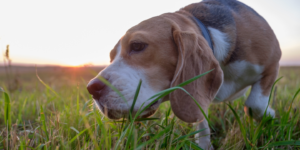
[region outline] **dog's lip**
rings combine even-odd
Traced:
[[[111,119],[116,120],[123,118],[121,117],[117,117],[110,112],[112,110],[110,110],[104,106],[100,103],[99,104],[98,99],[94,99],[94,101],[100,109],[101,113]],[[159,101],[157,101],[152,104],[151,104],[149,108],[142,113],[138,118],[146,118],[150,117],[155,114],[155,113],[158,109],[157,108],[158,103],[159,105]],[[117,116],[119,116],[118,114]]]
[[[108,108],[104,107],[102,104],[97,102],[97,100],[94,101],[97,103],[97,104],[99,108],[103,115],[107,116],[109,119],[117,120],[121,118],[123,117],[117,117],[114,115],[112,115],[114,114],[110,112]]]
[[[150,111],[144,114],[143,114],[137,118],[148,118],[155,114],[155,112],[158,110],[156,109],[152,110],[150,110]]]
[[[102,92],[101,91],[97,91],[97,93],[95,93],[91,94],[93,99],[96,101],[100,99]]]

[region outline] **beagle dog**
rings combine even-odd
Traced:
[[[89,93],[93,95],[94,102],[107,117],[113,119],[118,119],[128,115],[136,89],[140,79],[143,81],[141,86],[139,95],[135,105],[133,113],[150,103],[147,99],[160,91],[177,85],[191,78],[213,69],[210,73],[183,87],[187,91],[196,99],[206,113],[210,104],[234,100],[243,95],[251,85],[251,92],[245,103],[244,110],[247,115],[250,107],[255,119],[260,120],[267,108],[267,115],[275,116],[275,111],[268,106],[269,95],[272,85],[278,74],[281,52],[279,44],[273,31],[264,18],[248,6],[236,0],[203,0],[202,2],[191,4],[173,13],[168,13],[148,19],[129,29],[110,52],[111,64],[97,75],[104,78],[120,91],[127,101],[126,102],[113,90],[100,81],[97,77],[91,80],[87,86]],[[141,117],[148,117],[154,114],[160,104],[166,100],[170,101],[173,113],[180,119],[189,123],[200,123],[198,128],[208,128],[200,135],[209,135],[200,138],[198,142],[200,146],[206,149],[211,148],[208,124],[204,116],[190,96],[181,90],[177,90],[153,104],[143,112]]]

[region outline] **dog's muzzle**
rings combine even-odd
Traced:
[[[105,84],[97,78],[94,78],[88,83],[87,88],[88,91],[92,96],[96,105],[102,113],[106,116],[111,119],[119,119],[128,116],[130,107],[125,107],[120,109],[119,105],[121,104],[125,105],[121,97],[119,97],[120,101],[116,101],[116,95],[113,96],[109,95],[109,92],[113,92],[113,90],[110,91],[110,87]],[[138,117],[141,118],[145,118],[150,116],[154,114],[159,104],[158,102],[157,102],[153,104]],[[127,106],[131,106],[132,101],[131,100]],[[135,110],[132,112],[134,116],[136,112]]]
[[[97,78],[92,79],[89,83],[88,82],[87,88],[89,92],[93,97],[95,99],[99,99],[101,96],[101,91],[104,89],[106,85]]]
[[[103,112],[108,118],[113,119],[118,119],[118,117],[116,117],[113,115],[116,110],[111,110],[107,108],[102,105],[97,101],[100,101],[101,96],[103,96],[105,87],[107,87],[104,83],[97,78],[92,79],[88,84],[87,87],[88,92],[92,95],[92,96],[95,101],[96,104],[97,102],[97,105],[101,112]]]

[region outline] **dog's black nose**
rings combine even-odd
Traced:
[[[99,99],[100,98],[101,90],[103,90],[103,89],[106,85],[97,78],[92,79],[89,83],[88,82],[87,89],[92,96],[93,94],[93,98],[95,99]]]

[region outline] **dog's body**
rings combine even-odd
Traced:
[[[257,13],[252,9],[244,4],[235,0],[204,0],[203,2],[192,4],[183,8],[177,12],[164,14],[144,21],[128,30],[111,52],[111,59],[112,63],[98,74],[106,79],[121,92],[128,101],[126,104],[114,91],[105,86],[96,78],[90,81],[88,88],[100,110],[106,114],[109,118],[118,119],[127,114],[133,98],[135,89],[140,79],[143,80],[141,91],[134,109],[134,113],[141,107],[142,103],[148,104],[151,102],[146,100],[156,93],[167,88],[175,86],[182,82],[207,71],[214,69],[212,72],[195,81],[184,87],[199,103],[203,109],[207,112],[208,107],[211,102],[231,101],[243,95],[250,86],[252,86],[251,92],[245,104],[245,112],[248,113],[248,108],[252,109],[254,118],[258,120],[262,117],[266,108],[269,115],[275,116],[275,111],[268,107],[268,100],[271,87],[277,76],[281,54],[279,44],[274,33],[266,21]],[[210,134],[207,123],[198,107],[188,95],[182,91],[178,90],[153,105],[142,114],[142,118],[153,114],[156,110],[161,102],[166,100],[170,100],[172,109],[175,115],[182,120],[188,122],[202,122],[199,127],[208,129],[201,134]],[[200,20],[208,29],[213,45],[213,51],[208,45],[194,17]],[[207,136],[200,139],[199,145],[207,149],[210,147],[210,138]]]

